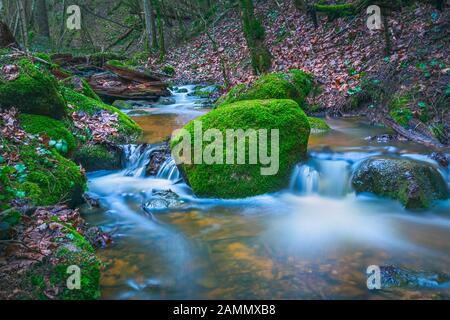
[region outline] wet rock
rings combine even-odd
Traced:
[[[381,288],[388,288],[401,287],[406,288],[431,288],[433,289],[446,288],[450,287],[450,276],[444,274],[421,271],[411,270],[394,266],[380,266],[381,276]]]
[[[115,100],[112,105],[116,107],[117,108],[124,110],[128,110],[138,108],[145,107],[149,107],[151,106],[149,102],[145,101],[141,101],[123,100]]]
[[[152,111],[144,109],[136,109],[129,111],[127,114],[130,116],[137,116],[148,115],[152,114]]]
[[[386,197],[398,200],[408,209],[428,208],[434,200],[447,199],[449,195],[447,184],[437,169],[428,163],[402,158],[374,157],[363,161],[353,174],[352,181],[352,185],[357,193],[366,192],[370,192],[380,196]]]
[[[162,97],[158,100],[158,104],[163,105],[171,105],[176,103],[176,102],[175,98],[171,97]]]
[[[375,141],[379,143],[385,143],[393,140],[396,138],[392,135],[388,134],[379,134],[381,135],[370,136],[366,137],[365,140],[370,141]]]
[[[184,88],[180,88],[175,91],[178,93],[188,93],[188,89]]]
[[[99,198],[90,193],[85,193],[83,196],[84,199],[88,205],[92,208],[99,208],[100,206],[100,202]]]
[[[166,190],[152,190],[152,195],[150,200],[143,204],[143,208],[147,213],[151,213],[154,210],[178,209],[185,207],[185,203],[179,196],[179,195],[174,192],[170,189]]]
[[[440,165],[445,168],[447,168],[449,164],[450,160],[449,156],[442,152],[433,152],[429,157],[434,160]]]
[[[160,147],[160,148],[152,152],[150,156],[149,162],[147,166],[146,172],[146,176],[156,176],[161,166],[170,156],[170,150],[168,142],[164,142]]]

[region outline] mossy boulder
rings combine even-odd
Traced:
[[[53,268],[53,276],[50,280],[57,284],[64,284],[67,280],[68,276],[67,271],[70,266],[77,265],[81,270],[81,290],[70,290],[65,286],[61,286],[65,289],[57,295],[59,300],[94,300],[100,298],[100,279],[102,263],[95,254],[95,252],[91,244],[70,225],[62,223],[66,227],[66,231],[71,237],[73,245],[71,245],[60,248],[57,254],[61,261]]]
[[[239,84],[234,87],[225,95],[218,100],[216,105],[220,106],[239,101],[261,99],[291,99],[297,102],[302,108],[305,107],[305,99],[313,87],[313,80],[312,76],[300,70],[294,69],[286,73],[275,73],[267,74],[262,76],[250,86],[243,84]]]
[[[322,133],[331,130],[330,126],[326,123],[326,121],[320,118],[312,117],[308,117],[308,119],[311,129],[311,133]]]
[[[117,170],[121,169],[121,155],[119,150],[109,151],[105,146],[101,145],[85,145],[76,150],[73,156],[74,162],[83,166],[87,171],[110,170]]]
[[[386,197],[398,200],[408,209],[428,208],[434,200],[448,199],[449,193],[447,184],[439,172],[430,164],[423,162],[402,158],[378,157],[373,157],[362,162],[353,174],[352,181],[353,187],[357,193],[366,192],[370,192],[380,196]]]
[[[33,134],[46,134],[50,139],[58,141],[58,140],[62,140],[66,142],[68,147],[68,152],[70,152],[76,147],[77,143],[71,132],[68,131],[65,124],[61,121],[50,118],[46,116],[35,115],[27,114],[21,114],[19,117],[20,123],[26,132]]]
[[[44,260],[33,265],[23,276],[19,287],[28,289],[20,293],[18,298],[28,300],[48,300],[49,298],[45,291],[54,289],[56,294],[52,299],[59,300],[94,300],[100,298],[100,277],[103,264],[96,255],[93,246],[70,224],[66,223],[55,217],[46,223],[54,223],[62,225],[63,234],[66,236],[60,239],[54,257],[57,261],[56,265]],[[81,287],[80,290],[70,290],[67,286],[67,280],[72,274],[68,272],[70,266],[77,266],[81,269],[80,280]]]
[[[64,80],[64,85],[88,97],[98,101],[102,101],[99,96],[95,93],[89,84],[86,80],[80,77],[76,76],[72,76]]]
[[[23,191],[32,204],[42,206],[51,205],[61,202],[65,202],[73,206],[82,202],[82,195],[86,188],[86,178],[81,172],[79,167],[72,161],[63,157],[55,150],[43,152],[37,150],[33,147],[23,145],[20,150],[20,158],[26,170],[23,182],[17,186],[17,189]]]
[[[118,130],[120,134],[119,140],[122,142],[132,141],[138,138],[142,135],[142,130],[137,123],[124,113],[118,109],[110,105],[104,103],[95,99],[90,98],[70,88],[66,87],[62,87],[61,91],[68,104],[73,107],[75,111],[82,111],[88,114],[93,114],[101,110],[105,110],[111,113],[117,113],[119,122],[118,125]]]
[[[187,124],[184,128],[192,137],[197,123],[201,122],[203,134],[208,129],[218,129],[223,137],[223,155],[221,163],[214,162],[210,164],[205,163],[197,164],[181,163],[178,167],[196,195],[203,197],[216,198],[242,198],[276,191],[287,187],[292,168],[300,161],[306,157],[307,145],[310,132],[310,128],[307,117],[296,102],[292,100],[261,100],[241,101],[213,110],[207,114]],[[270,166],[261,164],[260,154],[255,164],[250,164],[249,139],[245,139],[245,164],[237,164],[237,154],[242,150],[235,142],[229,150],[234,150],[234,164],[227,163],[226,131],[231,129],[241,129],[245,131],[249,129],[266,129],[267,133],[262,136],[267,139],[269,145],[267,155],[271,157],[276,149],[272,147],[271,142],[272,136],[271,129],[279,129],[279,156],[274,160],[278,160],[278,170],[268,175],[263,175],[261,169]],[[185,139],[182,132],[171,141],[172,152],[177,156],[176,149],[183,144]],[[209,150],[210,142],[203,141],[202,151]],[[194,154],[193,138],[189,145],[192,154]]]
[[[58,85],[55,79],[48,73],[44,70],[40,69],[28,60],[23,59],[18,63],[19,70],[19,74],[17,78],[13,80],[5,80],[0,77],[0,107],[7,108],[17,107],[21,112],[25,113],[43,115],[58,119],[63,118],[67,113],[67,109],[65,101],[58,91]]]

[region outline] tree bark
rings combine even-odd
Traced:
[[[35,20],[37,28],[38,34],[38,35],[44,37],[48,39],[50,38],[50,34],[48,18],[48,13],[47,9],[46,0],[36,0]]]
[[[253,0],[239,0],[239,4],[240,4],[243,29],[250,52],[254,73],[257,75],[268,72],[270,70],[272,57],[264,42],[265,36],[265,31],[259,19],[257,19],[254,13],[254,9]]]
[[[144,14],[146,34],[147,41],[146,42],[146,47],[149,52],[152,45],[152,21],[153,15],[150,0],[143,0]]]
[[[17,0],[17,5],[20,18],[21,26],[21,31],[23,44],[26,50],[28,49],[28,28],[26,14],[25,6],[24,5],[23,0]]]
[[[166,52],[165,49],[164,27],[164,22],[161,15],[161,5],[160,0],[154,0],[153,6],[154,6],[156,13],[156,23],[158,35],[157,40],[158,40],[159,54],[159,59],[161,62],[164,61]]]

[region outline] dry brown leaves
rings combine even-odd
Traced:
[[[298,68],[312,73],[322,85],[323,92],[316,100],[325,108],[333,107],[337,99],[347,97],[349,89],[359,85],[361,72],[376,72],[384,62],[384,41],[382,31],[371,31],[366,26],[366,16],[362,14],[354,19],[340,18],[329,22],[326,17],[319,17],[319,27],[315,29],[310,18],[298,11],[294,6],[292,1],[282,1],[279,8],[274,2],[261,3],[256,9],[257,13],[263,20],[263,24],[266,30],[266,42],[273,56],[272,70],[277,71],[286,71],[293,68]],[[212,43],[204,33],[186,44],[174,49],[168,54],[167,63],[172,64],[177,69],[176,82],[208,82],[223,83],[219,54],[224,59],[227,66],[229,79],[232,84],[253,82],[255,78],[252,74],[247,46],[242,31],[240,19],[237,12],[232,12],[220,21],[212,32],[220,48],[218,53],[214,52]],[[401,12],[393,12],[389,19],[390,30],[394,46],[394,53],[389,63],[399,63],[408,59],[412,35],[424,37],[434,8],[425,4],[419,4],[416,10],[405,10]],[[150,65],[157,65],[157,58],[149,60]]]
[[[11,65],[4,65],[1,70],[2,76],[6,81],[12,81],[18,78],[20,74],[20,71],[18,66],[13,64]]]
[[[71,116],[74,124],[76,128],[82,131],[89,130],[92,135],[93,142],[100,143],[107,142],[110,138],[118,135],[117,125],[118,123],[118,114],[112,114],[104,110],[98,112],[93,115],[89,115],[84,112],[73,112]]]

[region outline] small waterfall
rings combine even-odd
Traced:
[[[314,194],[318,193],[319,189],[319,174],[317,170],[308,165],[298,165],[295,169],[291,180],[290,187],[291,190],[307,195]]]
[[[294,171],[291,180],[290,187],[293,192],[305,195],[319,194],[320,195],[334,197],[341,197],[346,195],[350,191],[349,182],[351,173],[350,169],[351,167],[348,162],[340,160],[323,160],[313,159],[306,164],[298,165]]]
[[[178,180],[182,177],[177,167],[174,159],[172,158],[168,158],[161,166],[156,176],[157,178],[169,180],[174,181]]]
[[[129,145],[125,146],[124,150],[127,161],[126,165],[126,169],[124,171],[124,175],[126,176],[141,177],[145,176],[145,171],[150,159],[151,154],[156,150],[155,146],[143,144],[144,145]]]

